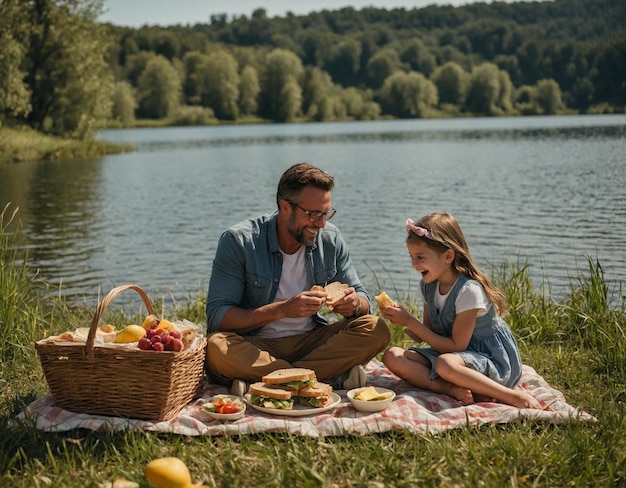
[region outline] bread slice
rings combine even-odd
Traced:
[[[391,299],[385,291],[382,291],[380,294],[374,297],[378,304],[380,308],[384,308],[388,307],[393,306],[395,302]]]
[[[348,289],[349,285],[338,282],[332,282],[324,287],[324,291],[327,293],[326,302],[329,309],[332,310],[337,302],[341,300],[345,295],[344,289]]]
[[[308,382],[312,380],[315,381],[316,377],[315,371],[307,368],[285,368],[276,370],[262,377],[262,381],[267,384],[279,385],[296,382]]]
[[[266,408],[285,410],[292,410],[294,402],[291,391],[265,384],[261,382],[257,382],[250,385],[249,389],[250,401],[252,404]]]
[[[292,392],[288,390],[280,388],[275,387],[261,382],[257,382],[250,385],[249,389],[249,393],[269,398],[280,400],[289,400],[292,396]]]

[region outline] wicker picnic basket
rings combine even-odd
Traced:
[[[195,346],[179,352],[167,351],[146,351],[135,348],[122,348],[106,346],[95,346],[96,330],[105,310],[112,300],[126,290],[135,290],[141,297],[150,315],[154,313],[153,307],[145,292],[138,285],[121,285],[111,290],[101,301],[92,320],[86,342],[61,345],[45,340],[40,340],[35,344],[45,377],[57,406],[74,412],[158,421],[169,420],[198,395],[202,387],[206,340],[205,336],[198,336]]]

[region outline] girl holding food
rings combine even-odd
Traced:
[[[541,405],[532,395],[516,387],[522,373],[522,363],[516,342],[508,326],[501,317],[507,310],[504,296],[483,272],[477,269],[472,259],[463,233],[456,219],[448,213],[433,213],[414,222],[409,219],[406,224],[407,237],[406,242],[413,267],[422,277],[418,293],[424,304],[422,321],[412,316],[398,303],[380,307],[382,316],[394,323],[406,328],[405,332],[414,340],[426,343],[429,347],[391,348],[384,353],[383,362],[393,373],[415,386],[454,397],[464,406],[479,401],[497,401],[521,408],[542,409]]]

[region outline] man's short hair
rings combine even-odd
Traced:
[[[298,203],[298,199],[304,187],[311,186],[326,191],[332,191],[334,184],[334,178],[330,175],[322,170],[308,163],[296,163],[284,172],[279,181],[276,198],[277,206],[283,198],[288,201]]]

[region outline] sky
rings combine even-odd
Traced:
[[[404,7],[406,9],[420,8],[430,5],[448,5],[459,6],[478,1],[477,0],[331,0],[208,0],[103,0],[104,14],[98,19],[102,22],[109,22],[117,26],[138,27],[145,25],[154,25],[169,26],[179,24],[209,23],[211,14],[227,14],[229,20],[234,16],[246,15],[248,18],[256,8],[265,8],[268,17],[283,16],[289,11],[297,15],[305,15],[313,11],[336,10],[346,7],[352,7],[358,10],[367,7],[373,7],[389,9]],[[481,0],[488,4],[492,0]]]

